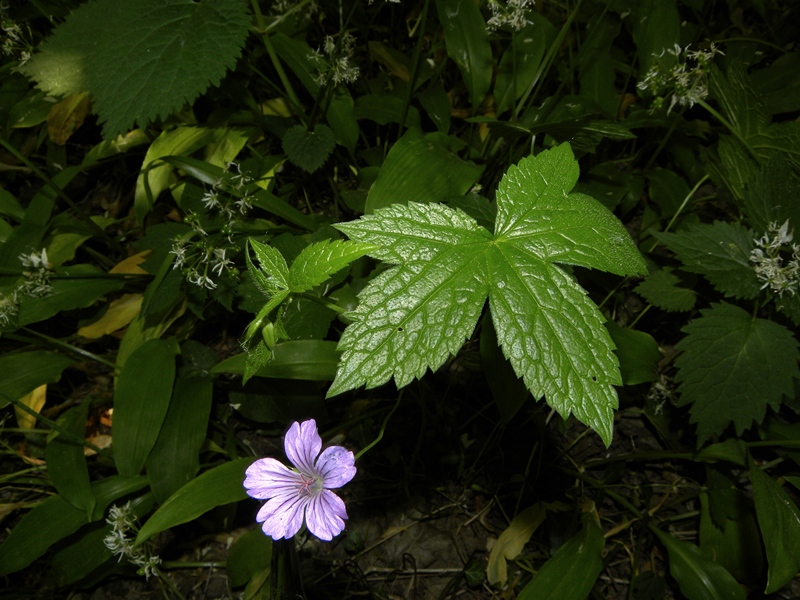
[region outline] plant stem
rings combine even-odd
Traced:
[[[356,454],[355,459],[356,461],[364,454],[382,440],[385,430],[389,420],[398,407],[402,398],[402,390],[398,395],[397,401],[384,420],[378,435],[373,441]]]

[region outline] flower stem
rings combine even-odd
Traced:
[[[356,461],[364,454],[382,440],[385,430],[389,420],[399,405],[402,398],[402,390],[398,395],[397,401],[384,420],[379,433],[377,437],[369,444],[354,456]]]

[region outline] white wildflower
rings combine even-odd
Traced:
[[[792,295],[796,293],[800,284],[800,246],[796,244],[789,245],[793,239],[793,231],[789,231],[789,220],[780,226],[773,222],[769,225],[768,230],[763,236],[755,241],[756,247],[751,253],[749,259],[753,265],[757,277],[762,284],[761,289],[768,288],[780,297],[785,293]],[[786,260],[782,253],[791,252],[791,259]]]
[[[527,25],[527,10],[535,3],[534,0],[508,0],[504,3],[500,0],[490,0],[489,5],[493,16],[487,21],[487,28],[490,30],[497,30],[504,26],[508,26],[516,31],[522,30]]]

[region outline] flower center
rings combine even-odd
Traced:
[[[318,478],[313,476],[309,476],[303,473],[300,473],[301,482],[299,486],[299,492],[300,496],[309,496],[318,494],[321,488],[321,480]]]

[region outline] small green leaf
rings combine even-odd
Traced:
[[[130,355],[119,376],[115,392],[114,405],[113,446],[115,461],[120,475],[128,477],[138,475],[155,444],[168,409],[172,392],[175,369],[174,358],[180,351],[173,337],[167,340],[152,339],[145,342]]]
[[[620,327],[612,321],[607,321],[605,325],[616,348],[615,353],[619,360],[622,380],[625,385],[637,385],[643,383],[655,381],[658,377],[658,363],[662,360],[663,356],[659,350],[658,344],[652,336],[645,332]]]
[[[398,203],[412,201],[420,203],[439,202],[450,196],[464,195],[476,183],[484,168],[463,160],[440,144],[432,140],[430,136],[425,136],[417,129],[410,129],[392,147],[382,165],[377,179],[370,189],[365,208],[366,213]],[[409,173],[415,174],[410,178]]]
[[[211,408],[213,384],[210,379],[197,377],[191,378],[179,377],[176,381],[171,401],[157,440],[146,462],[148,478],[156,499],[160,504],[194,477],[199,469],[199,453],[204,440]]]
[[[131,0],[124,2],[113,0],[91,0],[76,9],[45,41],[41,49],[24,68],[24,72],[38,82],[39,87],[57,96],[89,90],[103,126],[104,137],[110,138],[126,131],[137,121],[143,125],[159,117],[164,118],[194,99],[211,85],[217,84],[228,69],[234,66],[244,44],[250,22],[246,5],[238,0],[221,0],[198,2],[187,0]]]
[[[581,531],[561,546],[556,554],[546,562],[533,579],[517,596],[517,600],[537,600],[543,598],[550,600],[576,600],[588,597],[603,567],[603,559],[601,553],[605,544],[605,539],[593,513],[586,513],[583,519],[584,525]]]
[[[329,277],[347,266],[355,260],[377,249],[376,245],[340,240],[324,240],[307,246],[293,262],[289,270],[288,281],[288,287],[292,293],[300,293],[305,292],[325,282]]]
[[[669,557],[670,573],[678,583],[681,591],[688,600],[745,600],[744,592],[729,572],[719,565],[707,558],[697,546],[677,539],[673,536],[663,532],[651,524],[650,528],[667,549]]]
[[[721,303],[700,311],[703,315],[682,329],[688,335],[675,346],[684,353],[676,361],[681,405],[690,405],[691,421],[698,424],[698,438],[701,443],[712,435],[720,433],[733,421],[738,436],[755,421],[759,423],[763,420],[768,405],[777,411],[783,396],[791,397],[794,392],[793,379],[798,376],[798,342],[788,329],[772,321],[755,318],[742,309],[726,303]]]
[[[753,494],[759,526],[763,535],[769,569],[765,593],[770,594],[777,591],[794,578],[800,568],[800,547],[797,542],[800,537],[800,510],[783,489],[754,463],[750,458],[750,479],[753,485]]]
[[[663,233],[655,232],[654,236],[671,250],[683,264],[685,270],[704,275],[714,286],[717,290],[728,296],[739,298],[752,298],[758,295],[760,286],[753,267],[749,260],[750,253],[754,248],[752,232],[738,224],[715,221],[712,225],[702,224],[694,224],[677,233]]]
[[[48,473],[60,495],[75,507],[86,512],[87,517],[91,517],[95,504],[95,498],[91,489],[89,474],[83,445],[72,440],[67,440],[57,433],[47,444],[45,455]],[[86,432],[86,424],[89,402],[84,402],[64,413],[56,423],[66,431],[74,435],[80,440],[84,439]]]
[[[271,277],[274,282],[270,282],[270,287],[280,289],[289,289],[289,270],[286,261],[280,252],[276,249],[266,244],[261,243],[251,237],[249,241],[263,270]]]
[[[313,173],[321,167],[330,155],[335,145],[334,134],[330,128],[322,124],[317,124],[313,132],[309,131],[302,125],[295,125],[287,130],[282,139],[283,150],[290,161],[308,173]]]
[[[76,360],[53,352],[38,350],[24,352],[10,353],[0,356],[0,373],[4,374],[0,390],[15,399],[19,399],[43,384],[55,382],[59,380],[63,370],[77,362]],[[9,401],[6,397],[0,395],[0,407],[6,406]]]
[[[243,486],[245,471],[256,458],[240,458],[212,468],[186,484],[171,496],[147,521],[142,527],[137,536],[135,545],[139,545],[160,532],[170,528],[193,520],[215,507],[246,499],[247,495]]]
[[[694,307],[696,296],[694,291],[679,286],[680,280],[677,276],[672,274],[671,269],[661,269],[650,274],[633,290],[645,299],[650,304],[668,312],[674,312],[689,311]]]
[[[508,580],[507,569],[507,560],[514,560],[519,556],[532,535],[544,521],[546,514],[546,505],[538,503],[517,514],[509,525],[500,535],[492,547],[487,568],[486,567],[487,578],[490,584],[504,586]]]

